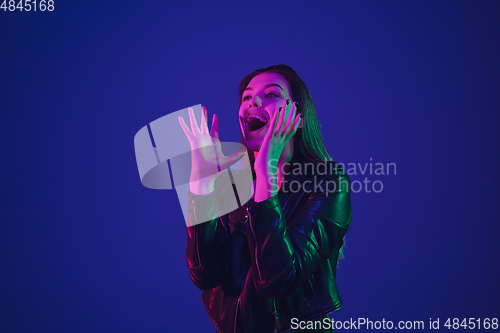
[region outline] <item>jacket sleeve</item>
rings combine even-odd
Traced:
[[[199,289],[204,290],[211,289],[221,284],[227,269],[228,255],[227,233],[217,214],[217,201],[215,191],[207,195],[197,195],[189,191],[188,194],[189,199],[188,210],[186,259],[191,278],[194,283]],[[203,211],[203,216],[217,216],[217,217],[206,222],[196,223],[200,217],[199,211]]]
[[[279,299],[287,296],[292,292],[320,266],[322,262],[331,256],[333,252],[339,250],[343,243],[342,239],[350,226],[352,217],[350,197],[350,179],[341,169],[337,174],[319,177],[305,189],[307,198],[300,206],[296,208],[292,216],[286,222],[278,195],[261,202],[255,203],[248,208],[249,221],[247,225],[249,246],[255,273],[253,277],[255,286],[264,297]]]

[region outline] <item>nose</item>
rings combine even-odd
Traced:
[[[254,107],[261,108],[262,106],[262,100],[257,96],[255,96],[249,101],[250,103],[249,107]]]

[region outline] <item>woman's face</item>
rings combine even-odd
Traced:
[[[252,151],[259,151],[262,142],[271,125],[270,121],[274,114],[283,103],[287,99],[293,102],[290,86],[284,77],[277,73],[270,72],[257,75],[251,80],[243,93],[239,114],[240,124],[247,148]]]

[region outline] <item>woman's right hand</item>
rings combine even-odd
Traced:
[[[188,112],[191,126],[191,131],[187,126],[182,117],[178,117],[179,123],[187,138],[191,147],[191,163],[190,190],[195,194],[207,194],[213,191],[215,186],[215,181],[218,175],[228,167],[234,163],[246,153],[246,149],[239,150],[228,156],[224,156],[221,149],[221,145],[219,137],[218,118],[216,114],[213,115],[212,126],[209,134],[208,130],[208,126],[207,122],[208,114],[206,107],[202,107],[202,111],[201,126],[199,127],[192,108],[188,108]]]

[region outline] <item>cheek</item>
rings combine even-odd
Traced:
[[[274,113],[278,112],[279,107],[282,107],[284,102],[286,99],[287,98],[283,99],[279,98],[281,99],[277,99],[270,104],[269,104],[267,108],[266,108],[271,117],[275,114]]]
[[[244,116],[245,113],[243,109],[242,111],[241,107],[238,114],[238,118],[241,122],[241,120]]]
[[[238,118],[241,130],[241,132],[244,136],[244,129],[242,121],[243,121],[244,110],[242,106],[241,106],[239,111]]]
[[[275,109],[271,110],[269,113],[270,119],[271,121],[274,116],[276,112],[279,112]],[[278,105],[277,107],[279,107]]]
[[[286,95],[282,95],[282,96],[279,97],[281,98],[277,98],[274,104],[275,104],[277,109],[279,107],[284,105],[282,104],[288,99],[292,100],[291,99],[290,97]]]
[[[239,110],[239,117],[242,117],[246,112],[248,108],[247,107],[245,104],[246,103],[244,103],[240,105]]]

